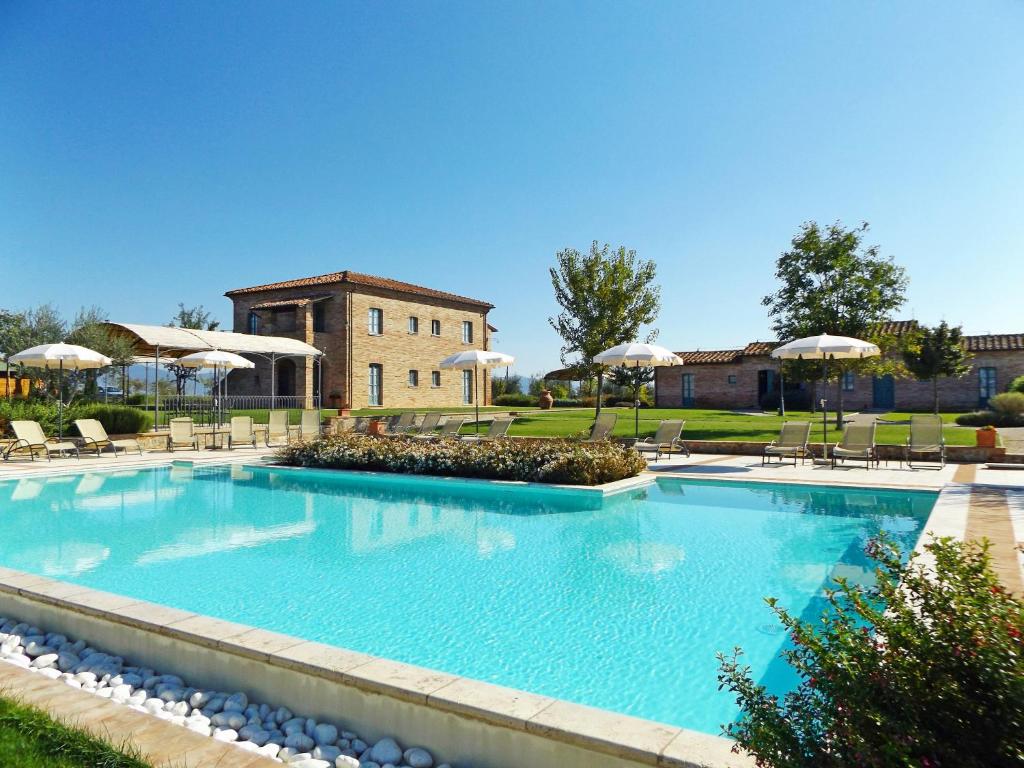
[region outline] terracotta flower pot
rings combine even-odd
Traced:
[[[371,420],[368,424],[367,434],[372,435],[376,435],[378,436],[384,434],[384,421],[380,420]]]
[[[545,389],[541,391],[538,402],[540,409],[546,410],[553,408],[554,399],[550,391]]]
[[[996,444],[997,430],[989,428],[983,428],[976,430],[976,447],[995,448]]]

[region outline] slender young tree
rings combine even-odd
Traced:
[[[109,319],[107,313],[99,306],[81,307],[73,321],[67,337],[68,342],[92,349],[112,359],[112,366],[124,369],[132,363],[134,351],[132,342],[125,337],[112,334],[101,324]],[[87,399],[94,399],[97,393],[98,369],[88,369],[67,374],[69,381],[74,384],[68,390],[73,394],[78,388],[75,384],[81,383],[83,393]]]
[[[854,229],[845,229],[839,221],[822,229],[816,222],[806,222],[792,241],[790,249],[778,256],[775,275],[780,284],[777,290],[761,299],[773,322],[773,329],[781,341],[824,333],[862,338],[867,337],[875,325],[889,318],[892,312],[904,305],[907,280],[905,270],[895,264],[892,258],[879,256],[879,247],[863,245],[870,225],[863,223]],[[860,363],[837,362],[829,365],[829,374],[837,376],[840,381],[845,370],[860,368]],[[843,393],[839,386],[836,412],[838,428],[843,425]]]
[[[186,307],[183,303],[179,303],[177,312],[168,325],[172,327],[199,330],[217,330],[220,324],[218,320],[213,319],[212,312],[208,311],[201,305]],[[198,369],[174,364],[166,364],[166,368],[175,378],[175,389],[178,396],[184,395],[188,381],[198,381]]]
[[[564,366],[578,366],[597,379],[597,395],[596,414],[600,415],[604,369],[594,364],[594,357],[606,349],[618,344],[637,340],[641,328],[654,323],[660,308],[660,288],[655,284],[656,266],[653,261],[637,259],[636,251],[620,247],[613,251],[608,244],[601,246],[594,240],[588,255],[571,248],[560,251],[556,256],[558,266],[549,270],[555,297],[562,310],[557,316],[549,318],[549,322],[562,338],[561,359]],[[652,329],[645,340],[654,341],[657,331]]]
[[[961,326],[951,327],[943,320],[939,325],[933,328],[921,327],[906,340],[903,352],[903,361],[909,372],[920,381],[932,381],[934,414],[939,412],[939,400],[938,381],[940,377],[962,377],[970,372],[972,356],[964,346]]]

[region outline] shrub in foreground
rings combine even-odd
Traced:
[[[74,419],[98,419],[109,434],[132,434],[145,431],[152,426],[152,417],[148,412],[127,406],[91,403],[73,403],[63,409],[64,434],[72,436],[77,434],[73,426]],[[0,400],[0,436],[11,435],[10,422],[16,420],[29,420],[38,422],[46,435],[53,436],[58,433],[58,409],[56,401],[33,400]]]
[[[497,406],[517,406],[522,407],[538,405],[538,398],[532,395],[517,393],[509,393],[497,396],[493,400],[493,404]]]
[[[782,653],[801,679],[799,686],[780,701],[755,682],[739,660],[739,648],[731,657],[720,656],[719,684],[735,694],[742,712],[738,721],[726,727],[725,734],[737,740],[737,750],[751,753],[760,767],[785,768],[887,768],[891,766],[927,768],[968,768],[1020,766],[1024,756],[1024,605],[1001,586],[992,571],[986,544],[938,539],[926,546],[934,562],[930,569],[916,553],[906,563],[895,546],[884,538],[869,543],[868,554],[877,562],[874,587],[858,586],[841,579],[825,593],[830,606],[820,622],[803,621],[768,599],[789,633],[793,648]]]
[[[634,449],[613,443],[584,443],[568,440],[533,441],[510,439],[478,443],[449,439],[430,442],[409,437],[397,436],[386,437],[346,434],[291,444],[280,449],[277,455],[278,461],[287,465],[317,468],[350,469],[402,473],[582,485],[595,485],[634,476],[645,469],[645,461]]]

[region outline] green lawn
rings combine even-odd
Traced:
[[[148,768],[146,763],[84,733],[59,724],[40,711],[0,697],[0,765],[21,768]]]
[[[762,415],[746,415],[728,411],[705,409],[640,409],[639,432],[641,436],[653,435],[661,419],[685,419],[684,439],[705,440],[769,441],[777,436],[783,420],[774,413]],[[585,433],[593,422],[593,410],[555,410],[523,413],[510,428],[510,434],[520,436],[568,437]],[[908,426],[879,424],[876,441],[881,444],[903,444],[908,434]],[[634,411],[627,408],[603,409],[619,415],[613,435],[623,437],[634,436]],[[974,429],[947,426],[945,430],[947,443],[951,445],[974,445]],[[787,412],[787,420],[809,420],[813,423],[812,442],[821,442],[821,415],[807,412]],[[842,432],[834,428],[834,417],[830,417],[828,442],[837,442]],[[880,417],[889,420],[908,418],[910,414],[886,414]],[[465,434],[473,433],[473,426],[469,425],[461,430]],[[956,414],[944,415],[944,421],[951,422]]]

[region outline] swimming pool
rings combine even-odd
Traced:
[[[907,491],[665,479],[612,497],[550,490],[524,494],[486,483],[439,483],[417,478],[261,468],[173,466],[145,470],[0,481],[0,565],[422,666],[712,733],[736,714],[729,694],[717,692],[715,653],[741,645],[760,680],[780,693],[793,682],[776,659],[785,637],[762,599],[771,594],[796,613],[815,617],[822,608],[821,589],[832,575],[865,576],[863,543],[883,528],[906,548],[915,545],[937,494]]]

